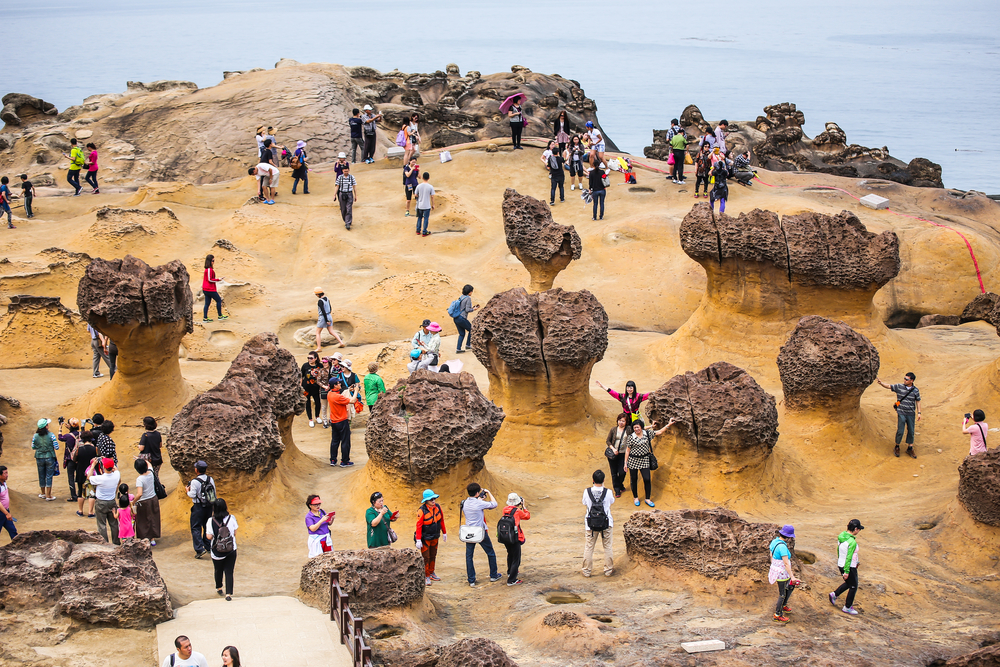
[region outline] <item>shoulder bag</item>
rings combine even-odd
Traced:
[[[459,531],[459,540],[465,543],[472,543],[474,544],[482,542],[485,536],[485,529],[481,526],[472,527],[462,524]],[[464,500],[460,506],[460,516],[464,514]]]
[[[658,469],[658,461],[655,455],[652,450],[652,444],[654,435],[651,429],[647,431],[647,436],[649,440],[650,454],[649,452],[650,471],[654,471]]]
[[[976,426],[979,428],[983,442],[984,448],[985,446],[988,450],[988,446],[985,434],[980,424],[976,423]]]
[[[898,412],[898,409],[902,401],[906,400],[906,399],[912,392],[915,387],[911,387],[902,398],[896,401],[893,406],[894,410]]]

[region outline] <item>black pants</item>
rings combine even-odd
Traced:
[[[201,553],[207,551],[210,547],[210,543],[205,537],[205,527],[208,520],[212,514],[212,508],[207,505],[203,505],[196,503],[191,506],[190,521],[190,525],[193,544],[196,553]]]
[[[612,487],[613,491],[619,494],[625,492],[625,457],[624,453],[620,453],[613,458],[608,458],[609,465],[611,473]]]
[[[673,149],[674,164],[673,166],[672,175],[673,179],[680,181],[684,181],[684,160],[686,152],[684,149]]]
[[[512,583],[518,579],[518,573],[521,561],[522,545],[519,543],[514,545],[505,545],[507,552],[507,583]]]
[[[560,143],[558,144],[559,148],[559,154],[561,155],[565,152],[567,144],[565,143]]]
[[[110,378],[114,378],[117,368],[118,349],[114,342],[109,341],[108,348],[108,362]]]
[[[847,580],[836,589],[835,596],[838,597],[846,591],[848,593],[845,603],[845,607],[850,608],[853,606],[855,596],[859,585],[857,567],[851,567],[848,576]]]
[[[777,581],[778,589],[778,598],[775,611],[775,615],[779,616],[783,616],[783,607],[787,605],[790,596],[796,587],[791,585],[789,580]]]
[[[238,552],[234,550],[222,559],[217,560],[213,558],[215,585],[217,589],[222,589],[223,585],[223,573],[225,576],[225,591],[227,595],[232,595],[234,586],[234,570]]]
[[[629,471],[632,494],[634,498],[638,498],[638,474],[641,473],[645,492],[645,499],[650,500],[651,484],[651,479],[650,470],[647,468],[639,470],[631,469]]]
[[[560,201],[565,201],[564,192],[564,184],[565,182],[564,175],[561,168],[558,172],[551,172],[550,203],[554,203],[556,189],[558,185],[559,195],[560,193]]]
[[[313,418],[312,406],[315,402],[315,413],[317,420],[321,414],[320,389],[318,385],[309,385],[304,388],[306,395],[306,411],[307,417],[311,422]]]
[[[520,147],[521,143],[521,137],[523,129],[523,123],[519,121],[515,123],[510,123],[512,142],[513,146]]]
[[[341,454],[341,463],[346,463],[350,461],[351,438],[350,427],[350,420],[343,421],[330,424],[331,432],[330,459],[332,463],[336,463],[338,456],[338,449]]]
[[[33,210],[32,208],[33,196],[24,196],[24,207],[26,215],[29,218],[33,217]]]
[[[363,159],[373,159],[376,146],[376,134],[365,134],[364,137],[365,144],[363,154]]]
[[[69,485],[70,495],[73,500],[77,499],[82,493],[82,485],[76,485],[76,462],[72,460],[68,460],[66,464],[66,472]]]
[[[309,190],[308,175],[307,170],[304,170],[301,177],[293,176],[293,182],[292,193],[295,194],[299,181],[301,180],[303,184],[303,191],[305,194],[309,194]]]
[[[708,194],[709,188],[709,175],[696,175],[695,193],[697,194],[699,190],[699,186],[703,184],[705,194]]]
[[[91,185],[94,190],[98,189],[97,175],[97,171],[88,171],[84,178],[87,183]]]

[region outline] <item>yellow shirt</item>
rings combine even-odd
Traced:
[[[68,170],[75,171],[79,171],[83,167],[85,160],[82,151],[77,147],[72,147],[70,154],[71,164]]]

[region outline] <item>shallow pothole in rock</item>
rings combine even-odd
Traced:
[[[795,552],[796,557],[803,563],[811,565],[815,563],[817,559],[816,555],[812,552],[796,549]]]
[[[573,592],[562,590],[557,590],[555,591],[551,591],[545,594],[545,601],[551,604],[576,604],[585,602],[585,599],[578,594]]]
[[[380,625],[366,631],[372,639],[387,639],[393,637],[401,636],[406,633],[405,629],[400,627],[387,625]]]
[[[938,520],[931,520],[933,521],[920,522],[915,524],[916,529],[921,531],[930,530],[934,528],[938,525]]]
[[[653,193],[657,191],[654,188],[642,186],[634,186],[629,188],[629,192],[636,193]]]
[[[597,614],[589,614],[589,617],[602,623],[609,624],[613,623],[615,619],[609,615]]]

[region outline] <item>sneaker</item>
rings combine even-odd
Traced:
[[[75,502],[79,499],[76,497],[72,497],[65,500],[68,502]]]
[[[229,316],[227,315],[223,315],[218,317],[218,319],[221,321],[229,319]]]
[[[523,580],[519,579],[515,581],[511,582],[507,582],[506,586],[513,586],[518,585],[523,583]]]
[[[469,584],[470,588],[476,588],[477,586],[476,582],[470,582]]]
[[[894,456],[898,458],[900,455],[900,448],[898,444],[896,444],[894,450]]]
[[[635,499],[634,501],[634,505],[637,507],[641,506],[640,505],[640,501],[639,499]]]
[[[53,496],[49,496],[51,497],[46,497],[46,500],[49,501],[53,501],[57,499],[57,497]]]
[[[335,460],[331,460],[330,462],[330,466],[333,467],[337,467],[337,463]]]
[[[906,452],[911,458],[916,459],[917,457],[914,450],[912,446],[911,446],[907,448]]]
[[[831,605],[836,606],[837,606],[837,597],[835,592],[830,592],[829,594],[829,598]]]
[[[221,589],[217,589],[217,595],[221,597],[224,595],[224,590],[220,588]]]
[[[553,200],[551,201],[550,202],[550,206],[553,206],[555,203],[555,201]]]
[[[195,557],[196,559],[200,559],[208,552],[204,550],[200,551],[197,551]]]
[[[650,507],[655,507],[655,503],[652,501],[648,499],[646,500],[645,501],[646,505]]]
[[[425,577],[425,586],[430,586],[432,585],[432,581],[429,577]]]
[[[202,321],[206,323],[213,322],[213,319],[211,318],[203,318],[203,320]]]
[[[156,542],[155,540],[151,540],[150,543],[151,547],[155,547],[156,546]]]
[[[38,494],[38,498],[43,499],[47,498],[46,497],[46,495],[44,494]],[[95,377],[97,377],[96,375]]]
[[[422,236],[427,237],[425,236],[429,236],[432,234],[428,231],[424,231],[422,234]]]
[[[575,190],[575,184],[573,185],[571,185],[571,191]]]
[[[315,421],[313,420],[309,420],[308,424],[310,428],[314,428],[315,426]]]
[[[226,601],[232,601],[232,599],[231,595],[226,595],[225,598]]]
[[[465,352],[465,350],[459,349],[457,351],[456,349],[456,354],[460,354]]]
[[[274,200],[266,200],[264,203],[268,205],[272,205],[276,203],[275,202]]]
[[[80,517],[84,517],[84,515],[81,511],[77,511],[76,514]]]
[[[97,515],[92,513],[87,515],[87,518],[95,518],[96,516]]]
[[[440,577],[437,576],[436,573],[432,573],[429,578],[433,581],[441,581]]]
[[[417,235],[421,235],[421,231],[418,229],[417,228],[416,233]]]
[[[356,464],[355,463],[351,461],[346,461],[348,462],[342,462],[339,467],[348,467],[353,466]]]
[[[621,497],[622,493],[623,492],[617,491],[614,494],[614,495],[616,499]]]
[[[773,616],[773,621],[778,622],[786,623],[790,621],[789,620],[786,616],[775,614]]]
[[[103,374],[99,372],[92,375],[93,378],[99,378],[104,377],[104,374]]]
[[[96,190],[93,190],[92,194],[100,194],[100,193],[99,189],[94,189]]]
[[[498,573],[495,577],[493,576],[490,577],[490,582],[494,582],[498,581],[503,578],[503,575],[499,574]]]
[[[410,217],[410,211],[406,211],[404,217]]]
[[[791,612],[792,610],[789,606],[785,605],[784,607],[783,605],[783,611],[786,612]]]
[[[854,616],[858,615],[858,613],[854,608],[853,606],[849,608],[848,607],[844,607],[840,610],[844,613],[849,615]]]

